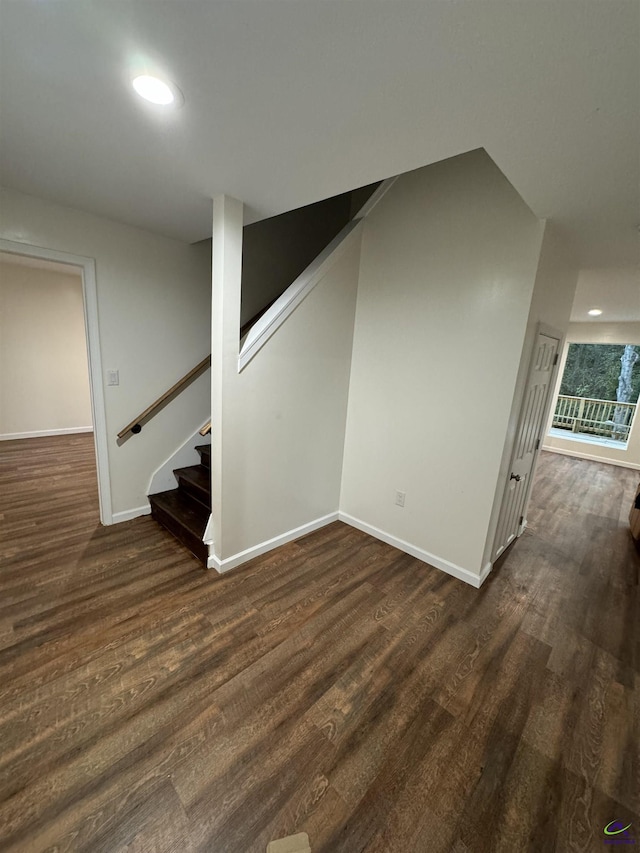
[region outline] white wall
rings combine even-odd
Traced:
[[[71,268],[64,272],[0,261],[0,438],[14,438],[32,435],[91,429],[92,423],[81,276]]]
[[[152,473],[210,414],[209,380],[205,373],[143,428],[143,432],[118,447],[115,434],[135,416],[210,352],[210,261],[207,246],[192,246],[13,191],[0,191],[0,238],[94,258],[96,267],[101,354],[104,369],[120,369],[120,385],[103,389],[109,440],[108,451],[113,510],[117,517],[147,508],[146,490]]]
[[[557,330],[562,336],[567,332],[578,278],[578,268],[557,227],[552,222],[546,222],[544,233],[520,361],[520,366],[496,486],[494,506],[489,526],[483,559],[483,566],[487,563],[493,550],[494,539],[505,488],[510,472],[511,458],[530,366],[530,361],[539,325],[543,324]],[[553,389],[547,401],[547,411],[551,411],[554,401]],[[529,490],[534,480],[535,470],[529,479]],[[525,512],[530,495],[530,491],[525,506]]]
[[[486,154],[480,150],[401,176],[364,224],[340,508],[342,512],[423,552],[425,558],[473,582],[479,578],[519,370],[538,262],[543,227]],[[404,509],[394,505],[395,489],[407,492]]]
[[[355,237],[347,250],[243,371],[238,373],[238,330],[240,307],[240,267],[242,232],[242,205],[232,199],[219,198],[214,204],[213,253],[213,354],[212,382],[213,416],[212,443],[212,496],[216,558],[228,564],[237,555],[338,511],[359,257],[359,239]]]
[[[563,453],[581,458],[612,463],[628,467],[640,469],[640,420],[636,413],[629,436],[626,450],[583,442],[576,439],[564,439],[546,434],[544,449]],[[569,343],[631,344],[640,345],[640,322],[630,322],[608,323],[604,322],[570,323],[567,333],[565,348],[561,362],[553,399],[554,403],[558,395],[567,355]],[[551,415],[547,425],[547,432],[551,425]]]

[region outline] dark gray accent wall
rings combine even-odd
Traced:
[[[328,244],[351,219],[351,194],[350,192],[246,226],[243,232],[242,298],[241,309],[241,324],[245,323],[281,294]]]
[[[351,209],[350,218],[353,218],[359,211],[372,195],[375,190],[380,186],[381,182],[375,182],[375,183],[355,189],[351,192]]]

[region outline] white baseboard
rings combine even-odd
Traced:
[[[581,451],[577,451],[543,445],[542,450],[550,452],[573,457],[585,460],[618,466],[635,470],[640,470],[640,464],[585,453]]]
[[[151,513],[151,509],[150,505],[147,505],[115,513],[112,516],[112,523],[116,524],[117,523],[125,522],[144,515],[148,515]]]
[[[338,513],[334,512],[305,524],[236,554],[228,558],[221,560],[216,555],[210,555],[207,564],[207,568],[213,568],[220,573],[224,573],[254,558],[301,537],[339,519]]]
[[[424,550],[343,512],[339,512],[338,516],[340,520],[428,564],[441,570],[478,589],[491,571],[493,565],[489,562],[478,576],[472,572]]]
[[[480,575],[479,580],[478,588],[482,585],[490,573],[493,567],[493,562],[487,562],[482,571]]]
[[[93,432],[93,426],[85,426],[81,427],[75,427],[59,429],[31,431],[27,432],[4,434],[0,434],[0,441],[14,440],[30,438],[44,437],[48,437],[60,435],[67,435]]]
[[[491,562],[487,563],[479,575],[404,541],[343,512],[334,512],[222,560],[214,554],[210,554],[207,563],[207,568],[212,568],[222,574],[235,568],[282,545],[286,544],[338,520],[350,525],[434,567],[439,569],[476,588],[480,587],[489,575],[493,566]]]

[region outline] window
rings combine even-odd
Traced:
[[[596,443],[626,447],[640,391],[640,346],[603,344],[570,344],[552,424],[551,434],[560,437],[572,437]]]

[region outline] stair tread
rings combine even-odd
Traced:
[[[177,469],[174,470],[175,476],[187,480],[210,494],[210,470],[203,465],[200,464]]]
[[[186,492],[194,499],[201,502],[207,509],[211,508],[211,470],[205,466],[201,464],[173,470],[178,482],[178,486],[180,490]]]
[[[205,531],[209,516],[209,512],[206,507],[188,494],[178,489],[150,495],[149,498],[152,508],[156,505],[200,540]]]

